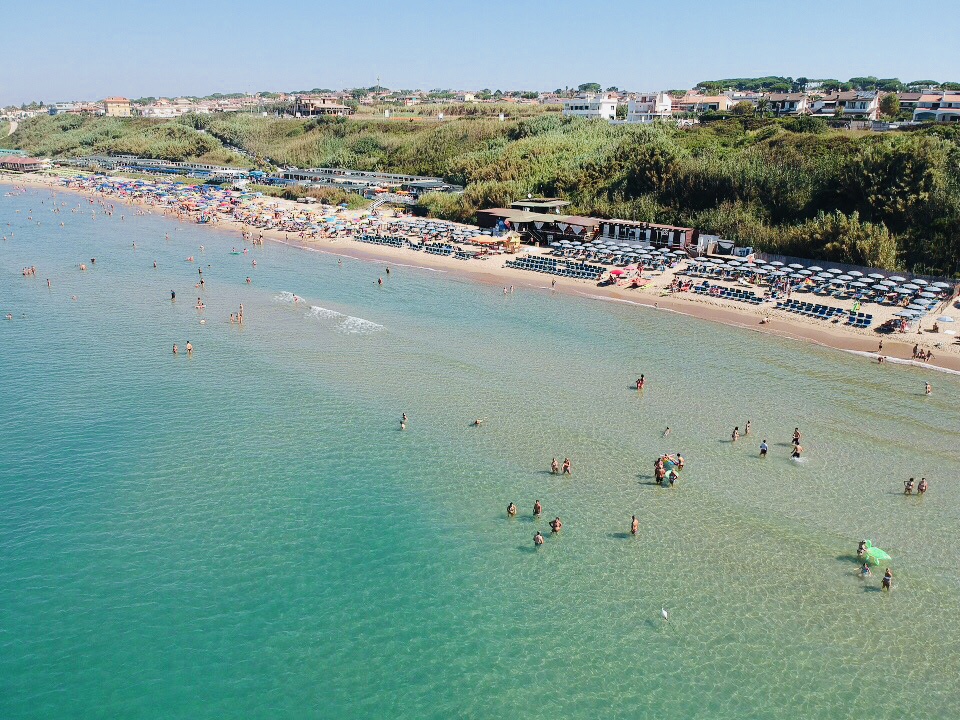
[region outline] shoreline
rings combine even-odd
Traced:
[[[484,260],[464,260],[424,253],[414,256],[411,250],[364,243],[350,238],[301,238],[279,230],[257,229],[263,238],[292,247],[369,262],[381,262],[403,267],[448,273],[493,287],[513,286],[640,306],[650,309],[674,312],[699,319],[801,342],[811,342],[819,346],[859,356],[877,363],[879,340],[884,341],[883,356],[888,362],[902,366],[960,374],[960,346],[954,345],[954,336],[939,336],[907,334],[901,339],[893,335],[879,335],[871,330],[858,332],[838,326],[823,327],[769,306],[742,306],[689,293],[663,293],[663,278],[673,278],[672,271],[653,277],[658,281],[644,288],[630,289],[613,286],[599,286],[589,281],[550,276],[542,286],[535,280],[543,278],[528,271],[504,267],[503,260],[511,256],[491,256]],[[113,203],[142,208],[180,220],[160,206],[127,198],[65,187],[59,184],[60,177],[27,175],[14,176],[0,175],[0,185],[14,185],[74,194],[81,197],[107,199]],[[945,343],[944,348],[934,348],[934,359],[922,363],[911,359],[914,343],[929,348],[937,341]],[[221,217],[210,227],[238,235],[250,227],[232,218]],[[762,317],[770,318],[768,323],[759,324]],[[551,287],[549,280],[556,280],[556,285]]]

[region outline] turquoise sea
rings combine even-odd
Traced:
[[[368,262],[274,244],[231,256],[240,236],[121,208],[110,218],[84,199],[48,193],[0,197],[0,317],[0,388],[0,718],[730,718],[960,718],[960,449],[960,381],[956,376],[891,365],[646,308],[519,287],[513,295],[447,273]],[[893,555],[894,591],[881,593],[879,577],[859,580],[853,551],[865,537]],[[652,485],[652,463],[659,453],[679,451],[688,463],[673,490]],[[902,480],[926,475],[932,487],[923,498],[902,496]],[[804,432],[804,462],[787,458],[793,427]],[[553,456],[573,460],[572,479],[547,473]],[[194,310],[198,266],[203,270],[205,311]],[[754,433],[733,444],[729,433],[750,419]],[[565,524],[558,538],[546,526],[555,515]],[[641,395],[630,387],[641,372],[649,383]],[[641,520],[638,537],[628,534],[631,514]],[[531,540],[538,528],[548,539],[538,551]],[[244,327],[228,322],[242,302]],[[536,499],[544,504],[543,520],[530,517]],[[757,457],[762,438],[771,444],[769,458]]]

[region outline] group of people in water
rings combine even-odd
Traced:
[[[551,463],[550,470],[551,474],[558,475],[556,474],[568,475],[572,475],[572,466],[569,458],[565,458],[562,465],[562,467],[555,456]]]
[[[904,495],[914,495],[915,478],[912,477],[907,480],[903,481],[904,489]],[[929,483],[923,476],[916,486],[916,491],[917,495],[921,496],[925,494],[929,487]]]
[[[858,543],[857,554],[858,561],[862,563],[859,570],[859,576],[863,579],[870,578],[873,574],[869,565],[867,552],[870,544],[867,540],[862,540]],[[886,567],[881,583],[882,590],[888,591],[892,590],[893,573],[890,567]]]
[[[559,516],[552,520],[548,524],[551,530],[551,534],[557,534],[563,529],[563,524]],[[537,521],[542,515],[543,509],[540,501],[536,500],[533,507],[532,517]],[[534,534],[534,543],[535,547],[539,547],[544,544],[545,538],[539,530]],[[514,518],[517,514],[517,507],[514,502],[509,502],[507,509],[507,517]]]
[[[192,343],[188,339],[185,346],[188,357],[192,357],[193,347]],[[179,347],[175,342],[173,345],[172,354],[176,356],[179,354]]]

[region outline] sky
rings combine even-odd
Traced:
[[[0,105],[123,96],[142,97],[369,86],[378,82],[391,89],[516,89],[549,90],[591,82],[637,91],[686,88],[706,79],[771,75],[842,79],[864,75],[960,82],[960,3],[955,0],[867,0],[805,0],[797,3],[778,0],[548,0],[488,0],[477,3],[427,0],[357,1],[249,0],[8,0],[2,14],[5,30],[0,61]]]

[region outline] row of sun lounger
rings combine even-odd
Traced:
[[[524,257],[508,260],[505,266],[510,267],[577,279],[596,280],[605,272],[605,267],[579,262],[569,262],[561,264],[555,259],[536,256],[538,257]]]
[[[360,235],[357,239],[362,242],[372,244],[389,246],[393,247],[402,248],[406,246],[407,242],[401,238],[375,235]]]
[[[714,287],[706,287],[701,285],[692,287],[695,293],[726,299],[739,301],[757,305],[762,304],[763,298],[758,296],[754,293],[736,288]],[[713,294],[714,289],[717,292]]]
[[[847,316],[846,324],[851,327],[858,328],[866,328],[870,326],[873,320],[873,315],[869,313],[854,312],[834,307],[791,299],[776,303],[778,308],[817,319],[832,320],[839,316]]]

